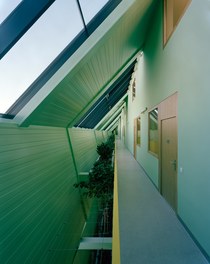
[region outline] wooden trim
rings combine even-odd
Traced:
[[[141,136],[140,139],[140,144],[136,143],[138,142],[137,140],[138,132],[138,128],[137,130],[138,126],[138,119],[140,119],[140,134],[141,132],[141,119],[140,115],[138,116],[134,119],[134,138],[133,142],[134,144],[133,148],[134,146],[133,155],[136,160],[137,149],[136,151],[137,146],[138,147],[140,148],[141,144]]]
[[[169,40],[173,34],[180,21],[184,15],[190,4],[192,0],[186,0],[186,4],[184,8],[181,11],[179,15],[179,17],[175,24],[174,23],[174,11],[173,7],[169,8],[168,5],[169,0],[164,0],[163,1],[163,47],[164,49]],[[169,34],[167,33],[168,17],[170,17],[170,21],[172,18],[172,29],[170,33]],[[176,0],[170,0],[171,1],[171,5],[173,5]]]
[[[137,131],[136,136],[136,143],[137,141],[136,146],[139,147],[141,146],[141,119],[140,114],[136,119],[136,133]],[[138,118],[140,121],[140,142],[138,145]]]
[[[178,92],[175,92],[175,93],[163,100],[158,106],[159,111],[158,112],[159,116],[158,120],[159,132],[159,148],[158,155],[159,153],[158,172],[158,188],[161,194],[162,194],[162,165],[161,167],[162,161],[162,152],[161,148],[162,144],[161,133],[162,135],[161,128],[161,121],[169,118],[176,117],[177,119],[177,112],[178,96]],[[178,149],[178,121],[177,123],[177,151]],[[178,159],[178,150],[177,152],[177,161]],[[179,168],[178,167],[178,163],[177,164],[177,168]],[[177,189],[177,194],[178,192],[178,187]],[[176,202],[178,205],[178,200]],[[178,170],[179,169],[177,169],[177,172],[178,174]]]
[[[137,143],[136,145],[137,141],[136,139],[137,125],[137,121],[136,123],[137,119],[135,117],[134,122],[134,139],[133,143],[134,141],[134,146],[132,147],[134,147],[133,151],[133,155],[136,160],[136,149]]]

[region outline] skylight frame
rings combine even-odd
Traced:
[[[53,75],[69,58],[79,47],[88,37],[103,21],[114,9],[122,0],[117,0],[113,1],[109,1],[93,18],[87,25],[88,31],[88,35],[85,29],[79,32],[79,33],[70,43],[54,60],[42,73],[28,88],[16,101],[6,112],[5,114],[1,114],[1,117],[9,118],[13,119],[16,115],[26,104],[42,87]]]
[[[4,23],[4,22],[15,10],[20,5],[23,0],[15,0],[18,2],[12,1],[13,2],[6,0],[2,0],[2,4],[1,5],[0,3],[0,10],[1,8],[0,13],[1,13],[0,20],[0,25]],[[2,6],[3,5],[4,8],[4,5],[8,8],[6,8],[6,13],[3,7],[2,9]],[[4,4],[5,2],[7,4]]]

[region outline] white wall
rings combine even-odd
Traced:
[[[156,16],[150,26],[147,41],[145,45],[144,54],[140,62],[136,73],[137,83],[137,97],[132,104],[130,97],[128,103],[127,144],[130,151],[133,152],[133,119],[138,116],[144,107],[152,108],[174,92],[178,91],[178,214],[207,253],[210,255],[210,212],[209,208],[210,194],[210,157],[209,159],[210,141],[209,131],[210,129],[210,112],[209,108],[210,88],[210,54],[209,50],[210,36],[210,0],[192,0],[190,6],[167,44],[165,48],[163,48],[162,16],[162,6],[160,5]],[[137,158],[155,184],[157,185],[158,179],[158,160],[147,152],[148,134],[148,120],[147,113],[141,115],[142,127],[142,144],[141,148],[137,149]],[[179,171],[182,167],[182,173]]]

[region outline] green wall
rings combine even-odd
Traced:
[[[210,194],[210,177],[209,154],[210,144],[209,135],[210,125],[207,121],[210,117],[209,105],[210,91],[209,87],[210,79],[209,69],[210,67],[210,54],[209,50],[210,36],[210,21],[209,17],[210,3],[208,0],[199,1],[193,0],[166,46],[163,48],[162,15],[162,6],[160,5],[154,18],[149,28],[149,33],[145,44],[144,53],[139,62],[137,70],[135,74],[137,81],[137,97],[132,103],[131,98],[128,99],[127,128],[127,136],[126,140],[129,150],[133,153],[133,119],[138,116],[145,107],[150,109],[178,90],[178,214],[187,226],[208,255],[210,255],[210,212],[209,208]],[[141,114],[142,126],[142,146],[137,149],[137,159],[147,172],[154,183],[158,185],[158,160],[147,152],[148,136],[148,112]]]
[[[76,172],[68,140],[67,130],[63,128],[41,127],[32,126],[27,128],[20,128],[13,124],[1,124],[0,125],[0,239],[0,263],[35,263],[33,264],[42,263],[72,263],[85,222],[84,209],[82,205],[79,191],[72,186],[77,180]],[[95,159],[96,155],[93,151],[96,146],[96,138],[92,136],[86,145],[80,144],[79,147],[81,156],[85,158],[89,155],[88,163],[84,161],[75,155],[78,168],[83,170],[90,168]],[[77,143],[82,141],[86,134],[89,137],[92,132],[86,130],[72,138],[72,144],[76,150]]]
[[[70,131],[69,132],[72,144],[74,154],[78,171],[78,173],[85,172],[89,172],[93,164],[96,160],[98,156],[96,150],[97,145],[96,142],[96,138],[94,130],[87,129],[83,129],[73,128],[68,130]]]

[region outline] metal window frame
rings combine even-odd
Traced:
[[[14,103],[6,112],[5,114],[10,116],[15,117],[17,114],[29,101],[43,86],[55,73],[74,53],[82,44],[97,28],[108,16],[117,6],[122,0],[110,0],[92,19],[83,30],[78,33],[78,34],[69,44],[54,60],[41,74],[28,88]],[[46,3],[51,4],[56,0],[40,0],[41,3]],[[9,27],[4,27],[4,31],[0,29],[0,36],[5,32],[7,32],[6,29],[9,30]],[[10,27],[13,27],[13,32],[16,28],[14,24],[10,24]],[[34,0],[26,0],[22,2],[30,3]],[[10,18],[11,14],[5,21],[5,24]],[[14,13],[22,6],[20,5]],[[20,37],[24,34],[22,30],[22,34]],[[22,11],[21,13],[22,17],[23,15]],[[1,43],[0,41],[0,47]],[[16,22],[17,24],[17,19]]]

